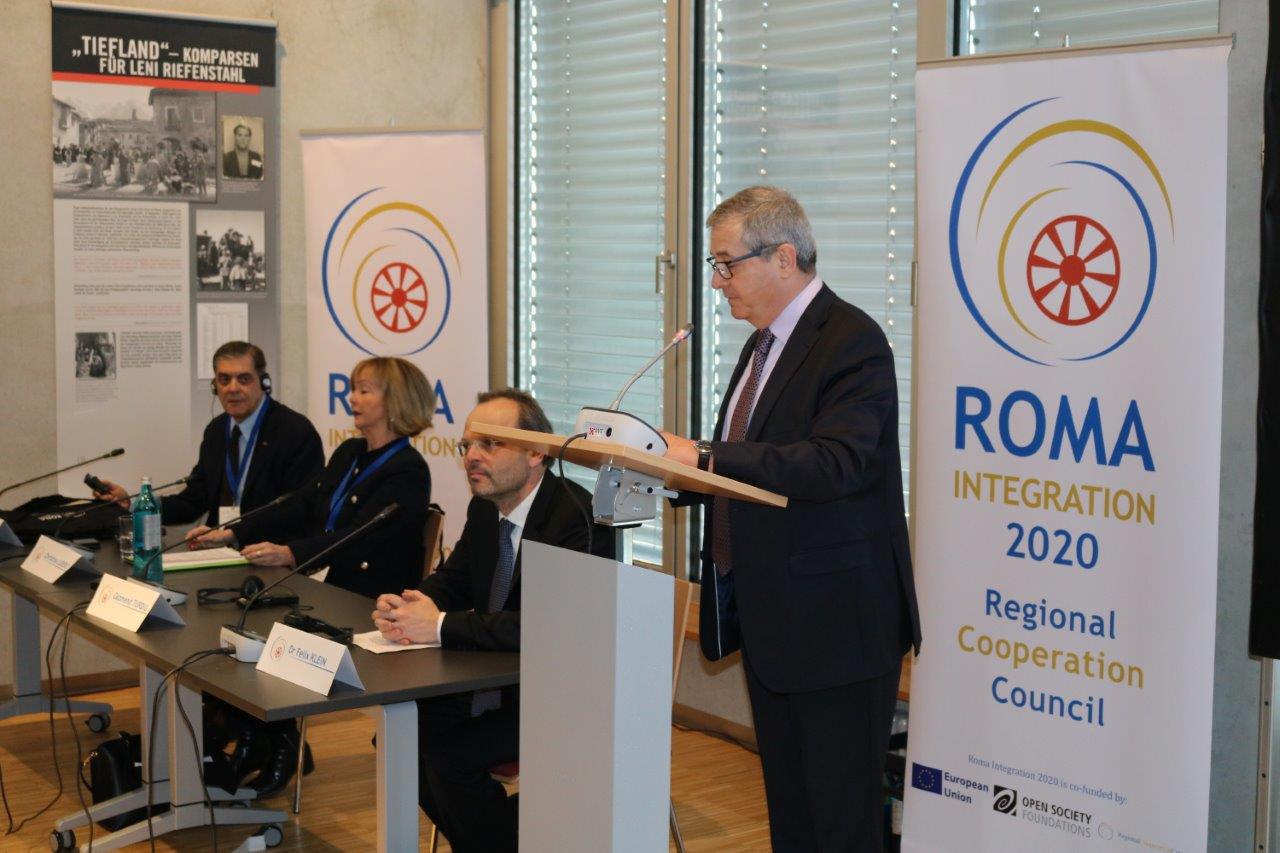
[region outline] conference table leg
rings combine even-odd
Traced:
[[[411,701],[368,708],[367,712],[377,718],[376,774],[377,778],[377,850],[381,853],[394,853],[418,849],[419,824],[418,785],[418,719],[416,702]]]
[[[42,691],[41,676],[42,655],[39,612],[36,602],[11,592],[11,634],[10,653],[12,664],[14,697],[0,704],[0,720],[35,713],[47,713],[53,703]],[[63,712],[68,703],[72,712],[108,715],[113,709],[109,703],[78,700],[56,702],[56,709]]]

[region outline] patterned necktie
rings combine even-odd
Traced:
[[[231,432],[230,443],[228,450],[230,456],[232,472],[239,478],[241,465],[240,442],[242,434],[239,424],[234,424]],[[224,475],[222,494],[220,503],[224,506],[236,505],[237,496],[232,493],[230,485]]]
[[[514,567],[515,553],[512,537],[515,526],[509,519],[501,519],[499,525],[497,566],[492,580],[487,613],[495,613],[502,610],[509,595]],[[487,711],[498,709],[501,705],[501,690],[496,690],[476,691],[473,695],[471,714],[474,718]]]
[[[752,363],[731,417],[727,442],[744,441],[758,389],[770,348],[776,337],[767,327],[759,333],[754,350]],[[716,495],[713,500],[712,535],[712,555],[716,570],[722,577],[732,570],[732,561],[730,541],[729,498]]]

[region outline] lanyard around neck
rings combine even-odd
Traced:
[[[241,490],[246,478],[247,464],[232,465],[232,458],[231,437],[234,426],[234,418],[228,416],[225,466],[225,470],[229,491],[237,505],[241,504],[242,497]],[[246,462],[251,460],[253,449],[265,418],[270,401],[269,397],[264,397],[253,428],[248,437],[247,452],[245,446],[240,446],[236,451]],[[235,468],[240,468],[237,474]]]
[[[350,494],[397,452],[408,445],[409,441],[408,437],[401,437],[390,444],[352,481],[353,474],[360,455],[353,460],[344,477],[331,497],[328,517],[325,530],[332,533],[336,528],[336,521],[343,505]]]

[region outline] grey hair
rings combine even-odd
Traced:
[[[708,217],[706,223],[710,229],[731,220],[741,220],[741,242],[752,251],[777,244],[788,243],[795,247],[797,268],[802,272],[811,273],[816,269],[817,251],[810,224],[804,209],[791,193],[779,187],[756,185],[744,189],[720,203]],[[771,250],[762,254],[767,257],[772,254]]]

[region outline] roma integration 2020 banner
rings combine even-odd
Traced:
[[[372,356],[400,356],[416,363],[434,385],[438,402],[433,427],[413,440],[426,457],[432,472],[432,499],[446,509],[445,542],[452,544],[461,532],[470,495],[455,445],[478,392],[488,388],[488,304],[485,152],[483,135],[477,131],[349,134],[305,136],[302,144],[305,188],[308,280],[309,412],[329,452],[354,433],[349,403],[349,371],[359,360]]]
[[[1005,60],[944,62],[918,71],[919,297],[915,551],[925,647],[913,671],[903,850],[914,851],[1129,849],[1203,850],[1207,836],[1216,593],[1223,336],[1227,46],[1218,40],[1193,46]]]

